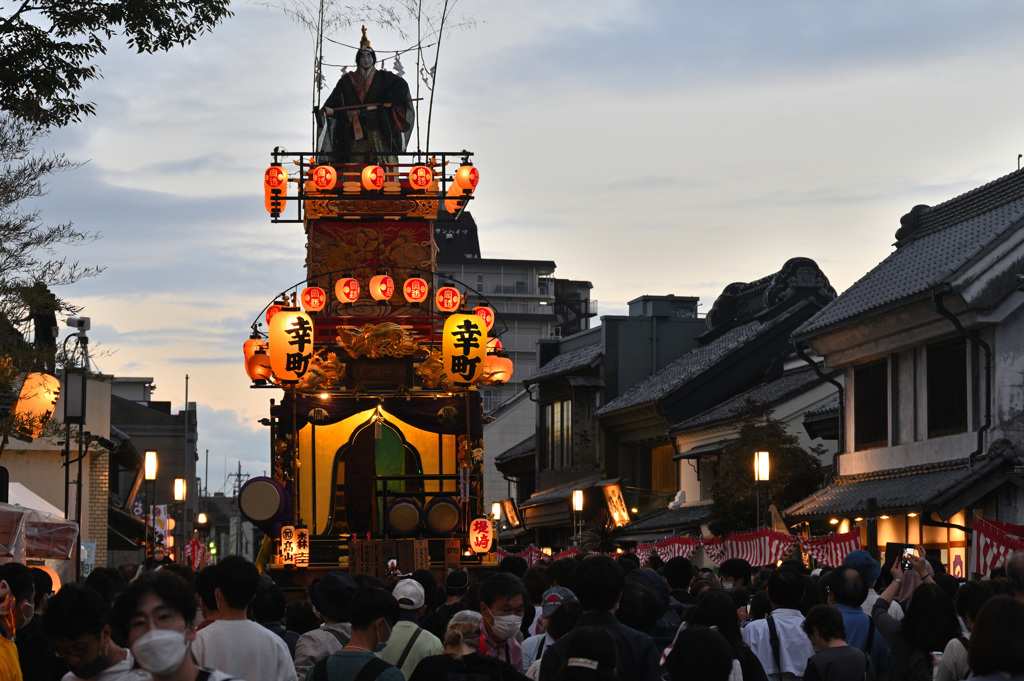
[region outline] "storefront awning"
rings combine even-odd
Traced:
[[[861,475],[839,477],[830,485],[786,509],[784,513],[788,521],[815,517],[865,515],[868,499],[875,499],[878,513],[936,512],[942,520],[947,520],[961,510],[970,506],[1009,480],[1019,484],[1017,479],[1008,476],[1015,462],[1009,450],[1005,455],[993,454],[970,467],[965,459],[908,468],[887,470]]]
[[[716,455],[721,452],[723,448],[735,441],[738,440],[738,436],[733,438],[726,438],[718,441],[697,446],[676,454],[672,458],[676,461],[684,459],[697,459],[711,455]]]

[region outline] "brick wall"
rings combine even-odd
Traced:
[[[107,535],[108,531],[109,482],[109,453],[104,451],[90,455],[88,472],[89,478],[88,498],[82,500],[88,503],[83,509],[83,514],[88,515],[89,536],[84,536],[82,540],[96,543],[96,554],[95,567],[107,567],[108,555]]]

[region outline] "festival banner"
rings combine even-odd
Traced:
[[[830,567],[836,567],[841,565],[846,555],[852,551],[862,548],[859,528],[847,533],[817,537],[801,538],[800,542],[804,550],[817,561],[823,565]]]
[[[1024,548],[1024,527],[1003,522],[986,520],[976,515],[973,520],[973,536],[971,562],[973,572],[987,576],[993,568],[1003,565],[1012,553],[1016,550]]]

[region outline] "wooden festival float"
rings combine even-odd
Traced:
[[[277,295],[252,325],[252,335],[244,344],[246,370],[254,388],[281,391],[270,403],[271,476],[250,479],[239,492],[240,512],[267,534],[259,559],[272,570],[294,571],[295,582],[304,583],[332,568],[386,577],[419,569],[485,565],[494,562],[495,532],[482,495],[483,432],[479,386],[504,383],[511,377],[512,363],[502,352],[494,311],[482,294],[436,270],[435,220],[459,220],[480,178],[470,152],[400,152],[353,154],[339,162],[337,153],[289,153],[276,148],[265,174],[265,203],[273,223],[302,223],[306,239],[306,278]]]

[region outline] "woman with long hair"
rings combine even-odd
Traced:
[[[934,665],[932,652],[942,651],[950,640],[960,635],[959,623],[953,601],[932,579],[922,545],[918,546],[914,556],[910,557],[911,570],[919,576],[922,582],[914,591],[906,615],[902,621],[895,620],[888,613],[889,605],[903,586],[904,574],[898,559],[890,569],[894,579],[874,604],[872,614],[876,627],[890,646],[890,681],[932,681]]]
[[[1021,646],[1020,635],[1024,628],[1024,603],[1008,596],[997,596],[988,600],[981,608],[973,627],[968,647],[969,664],[973,674],[972,681],[1021,681],[1024,677],[1024,646]]]
[[[746,644],[742,640],[736,606],[732,595],[720,590],[708,590],[703,593],[695,605],[688,613],[687,622],[692,626],[714,627],[733,649],[733,656],[739,661],[744,681],[767,681],[767,676],[761,663]]]

